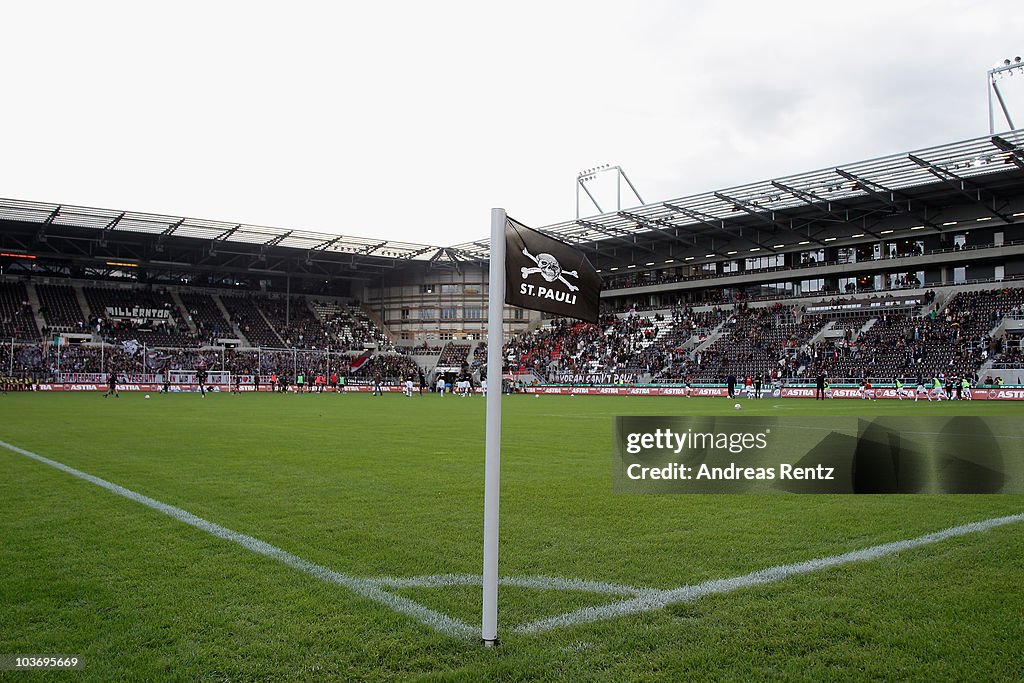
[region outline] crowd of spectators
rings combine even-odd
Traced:
[[[974,377],[988,359],[1011,366],[1024,364],[1020,331],[1001,332],[1003,318],[1024,316],[1024,288],[961,291],[936,308],[934,291],[926,294],[921,308],[892,301],[890,297],[832,299],[821,303],[863,305],[862,309],[807,314],[805,307],[776,304],[756,307],[744,302],[698,310],[682,305],[649,316],[633,310],[621,315],[603,315],[596,325],[561,318],[508,342],[502,351],[505,371],[530,372],[553,382],[558,376],[632,373],[660,382],[717,382],[729,375],[761,375],[768,379],[804,381],[822,373],[834,378],[909,379],[941,372],[947,375]],[[271,351],[200,350],[197,339],[172,349],[134,343],[130,334],[106,335],[107,345],[86,344],[56,347],[49,341],[0,345],[0,362],[17,371],[50,379],[59,372],[145,374],[205,367],[234,373],[335,374],[355,379],[418,377],[421,371],[409,353],[421,354],[438,350],[425,345],[397,353],[378,351],[354,371],[352,365],[365,343],[380,343],[371,321],[358,319],[348,307],[332,304],[333,310],[305,309],[308,315],[288,316],[296,325],[285,329],[298,335],[294,341],[312,346]],[[486,345],[478,344],[470,359],[468,343],[450,342],[438,356],[435,366],[459,366],[471,362],[472,370],[482,370],[487,358]],[[210,334],[220,331],[218,316],[227,324],[212,298],[182,296],[194,324]],[[31,306],[10,286],[4,291],[23,316],[31,313]],[[326,335],[332,345],[344,333],[353,344],[317,348]],[[91,322],[103,333],[108,323],[98,318]],[[362,342],[349,333],[357,328],[367,335]],[[157,292],[149,303],[160,303]]]
[[[653,318],[634,314],[621,317],[610,315],[602,316],[597,324],[560,319],[553,319],[549,325],[533,333],[521,336],[505,345],[505,370],[515,372],[533,372],[544,378],[565,374],[613,373],[647,371],[655,364],[657,355],[651,348],[658,335],[658,329]],[[486,361],[486,354],[478,360]]]
[[[410,356],[399,354],[378,354],[373,356],[360,366],[352,375],[356,378],[371,379],[377,376],[386,381],[395,381],[412,377],[417,383],[421,374],[420,368]]]
[[[197,346],[200,340],[190,331],[168,291],[163,288],[126,289],[103,287],[83,287],[83,293],[90,309],[90,325],[107,342],[117,342],[135,339],[151,347],[159,346],[174,347]],[[159,316],[135,316],[130,313],[137,309],[158,312]],[[120,308],[126,315],[113,314]]]
[[[385,377],[394,378],[416,375],[420,369],[410,356],[386,353],[374,355],[356,371],[350,369],[355,356],[347,352],[319,350],[286,350],[266,351],[254,350],[146,349],[141,347],[130,353],[123,344],[92,344],[58,346],[47,343],[15,344],[12,359],[10,342],[0,343],[0,359],[6,372],[11,365],[18,375],[27,374],[47,381],[56,379],[59,374],[96,374],[114,372],[121,374],[157,374],[172,371],[192,371],[202,366],[211,371],[225,371],[233,374],[252,375],[258,372],[265,376],[274,373],[293,377],[298,374],[334,374],[350,378],[372,378],[377,371]]]
[[[243,334],[251,346],[279,348],[284,346],[284,343],[260,312],[254,298],[249,296],[229,296],[223,295],[219,298],[230,316],[229,322]]]
[[[558,374],[581,374],[622,371],[627,368],[650,374],[654,382],[721,382],[728,376],[760,375],[768,380],[805,380],[820,373],[849,379],[909,377],[934,373],[974,377],[985,360],[1021,359],[1020,346],[990,335],[1004,316],[1024,313],[1024,290],[1018,288],[958,293],[938,310],[930,310],[936,294],[928,291],[921,302],[910,306],[806,316],[803,308],[780,303],[754,308],[744,301],[699,312],[683,306],[669,310],[670,322],[659,315],[645,316],[633,311],[621,316],[604,316],[598,325],[560,320],[506,344],[506,370],[532,371],[545,378]],[[821,302],[832,304],[893,304],[891,295],[867,299],[851,297]],[[841,335],[823,334],[829,325]]]
[[[314,301],[310,304],[318,314],[322,323],[322,334],[330,348],[356,351],[373,346],[380,351],[391,352],[396,350],[392,342],[383,331],[379,329],[365,313],[355,306],[346,306],[332,302]]]

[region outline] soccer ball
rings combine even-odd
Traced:
[[[150,394],[149,396],[148,394],[143,397],[148,400],[149,398],[150,400]]]
[[[740,410],[742,407],[740,403],[736,403],[734,406],[734,407],[736,410]]]
[[[540,397],[539,393],[536,393],[534,394],[535,398],[539,398]]]

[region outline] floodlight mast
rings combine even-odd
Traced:
[[[624,180],[638,201],[639,205],[644,205],[643,201],[636,189],[625,173],[621,166],[607,164],[582,171],[576,177],[576,220],[580,219],[580,188],[584,191],[600,214],[604,212],[593,195],[587,187],[585,183],[596,178],[599,173],[616,172],[616,211],[622,211],[621,197],[622,191],[622,181]]]
[[[987,71],[988,106],[990,135],[995,135],[995,121],[993,101],[993,92],[1010,129],[1014,131],[1015,127],[1001,92],[997,84],[997,80],[1005,76],[1012,76],[1016,73],[1024,74],[1024,64],[1021,57],[1017,56],[1012,60],[1007,58],[1000,64]]]

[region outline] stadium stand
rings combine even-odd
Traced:
[[[727,375],[759,374],[797,384],[826,371],[834,379],[913,377],[919,373],[974,375],[1022,363],[1023,324],[1007,319],[1024,311],[1024,230],[1024,131],[1011,131],[934,147],[645,205],[547,226],[543,230],[579,248],[602,274],[604,312],[597,325],[544,318],[518,310],[505,323],[518,334],[504,348],[505,369],[553,381],[608,381],[719,382]],[[349,366],[365,349],[375,353],[354,375],[406,375],[415,363],[482,370],[487,347],[460,341],[419,353],[422,340],[484,338],[483,318],[488,240],[443,247],[115,210],[0,199],[0,339],[33,342],[8,347],[7,367],[52,374],[58,357],[62,368],[171,368],[204,362],[235,371],[278,367],[282,373]],[[98,355],[95,347],[41,349],[38,340],[83,323],[110,343]],[[243,346],[235,351],[200,349],[237,326]],[[108,315],[107,307],[164,311],[166,315]],[[159,353],[130,354],[132,339]],[[406,355],[392,353],[394,338],[411,347]]]
[[[440,354],[437,361],[437,366],[442,367],[455,367],[460,368],[468,363],[468,357],[471,345],[462,343],[448,342]]]
[[[385,333],[379,329],[363,311],[356,307],[328,301],[310,301],[309,305],[321,322],[324,330],[330,341],[331,347],[344,350],[361,350],[375,345],[378,350],[385,352],[395,352],[395,347]]]
[[[220,309],[210,294],[198,292],[181,292],[180,298],[192,322],[197,328],[197,336],[203,343],[212,345],[219,338],[234,337],[234,332],[229,321],[225,319]]]
[[[603,316],[597,325],[561,319],[551,320],[537,330],[509,341],[504,348],[506,372],[535,374],[549,382],[568,375],[631,373],[640,380],[657,383],[720,382],[728,375],[763,375],[766,379],[801,383],[822,372],[836,379],[910,380],[934,374],[978,378],[983,368],[1010,368],[1024,365],[1024,329],[1014,322],[1024,316],[1024,288],[948,289],[934,307],[935,295],[908,299],[906,304],[873,294],[824,299],[818,304],[777,302],[759,307],[746,302],[700,309],[680,306],[654,313],[631,312]],[[297,336],[291,349],[197,349],[197,345],[231,329],[211,294],[186,291],[176,293],[200,332],[200,340],[184,332],[185,324],[176,318],[171,291],[136,291],[86,286],[83,291],[93,311],[108,306],[167,308],[172,321],[147,332],[135,325],[100,321],[108,345],[102,350],[96,344],[62,347],[40,346],[25,284],[6,282],[0,288],[0,309],[6,334],[34,341],[5,347],[10,368],[41,377],[52,377],[60,367],[61,373],[138,373],[194,369],[201,361],[211,368],[238,373],[340,374],[366,380],[378,374],[390,381],[422,372],[414,356],[431,366],[460,367],[469,360],[472,371],[481,371],[486,361],[486,346],[460,342],[448,342],[443,349],[422,345],[396,353],[378,350],[355,373],[349,365],[364,345],[386,337],[359,309],[336,302],[293,299],[294,310],[301,311],[285,329]],[[71,286],[34,285],[47,323],[75,328],[77,301]],[[270,320],[278,320],[283,301],[224,295],[221,299],[239,320],[262,320],[264,331],[276,335],[258,306],[266,302]],[[807,308],[824,304],[849,310],[809,314]],[[124,342],[134,339],[146,346],[130,353]],[[858,310],[885,302],[887,309]],[[311,348],[327,341],[332,349]]]
[[[36,284],[35,288],[40,301],[40,310],[50,330],[61,332],[81,332],[87,330],[87,317],[82,311],[72,286],[66,285]]]
[[[997,369],[1024,369],[1024,331],[1007,332],[1004,339],[996,339],[993,357],[993,367]]]
[[[18,282],[12,283],[2,282],[0,286],[0,338],[20,340],[37,340],[40,336],[40,331],[36,323],[30,303],[25,284]]]
[[[220,299],[231,316],[231,322],[236,325],[252,346],[279,348],[284,347],[284,342],[270,325],[261,313],[254,297],[244,296],[230,296],[222,295]]]
[[[277,332],[286,347],[304,349],[317,349],[330,347],[329,336],[304,299],[293,297],[286,299],[259,299],[257,303],[269,323]]]
[[[699,312],[683,307],[672,308],[668,316],[639,314],[634,311],[623,316],[607,316],[597,325],[558,320],[506,344],[507,372],[534,370],[547,379],[559,374],[637,371],[651,374],[654,382],[722,382],[726,376],[761,375],[769,379],[804,381],[822,371],[833,378],[915,379],[919,373],[974,377],[987,359],[1006,356],[1005,343],[990,336],[1004,316],[1024,310],[1024,289],[1003,289],[954,293],[939,312],[920,305],[882,311],[812,315],[802,313],[805,307],[778,303],[758,308],[742,303]],[[830,303],[858,303],[866,307],[884,300],[875,295],[826,300]],[[935,299],[933,295],[924,297],[926,305]]]
[[[116,342],[135,339],[149,347],[171,347],[194,346],[197,340],[188,330],[171,296],[164,290],[145,290],[96,287],[84,287],[83,292],[90,308],[91,321],[99,325],[101,335],[107,340]],[[113,308],[132,310],[137,308],[166,311],[167,318],[136,321],[130,318],[119,319],[108,314],[108,310]]]
[[[425,340],[422,344],[412,347],[404,347],[404,352],[410,355],[427,356],[439,356],[444,347],[431,347]],[[483,350],[484,357],[486,357],[486,346],[482,345],[477,347],[474,351],[474,357]]]
[[[352,374],[356,377],[370,378],[379,375],[383,380],[391,382],[410,377],[418,382],[421,370],[411,357],[399,354],[379,354],[373,356]]]

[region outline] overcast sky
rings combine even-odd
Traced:
[[[0,134],[0,196],[447,245],[487,237],[490,207],[500,206],[525,223],[540,226],[575,218],[577,172],[599,164],[620,164],[647,203],[988,134],[986,71],[1002,59],[1024,54],[1024,14],[1009,1],[689,2],[515,0],[510,2],[111,2],[5,2],[0,57],[4,66]],[[1023,73],[1003,84],[1016,124],[1024,128]],[[593,187],[604,211],[615,209],[614,187],[608,182]],[[583,215],[598,213],[587,201]],[[639,203],[626,193],[623,206]]]

